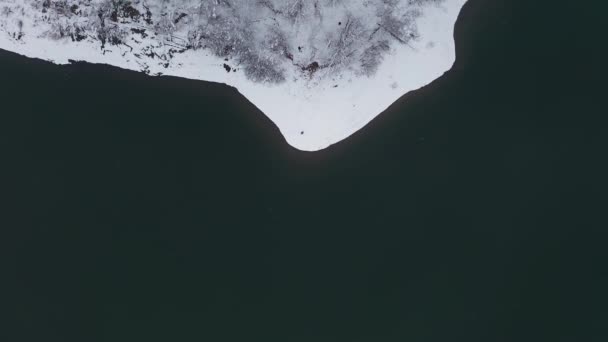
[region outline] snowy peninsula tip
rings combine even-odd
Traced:
[[[304,151],[321,150],[348,137],[363,127],[404,94],[427,85],[450,69],[455,61],[454,25],[465,0],[24,0],[0,0],[0,48],[29,57],[43,59],[59,64],[67,64],[72,60],[106,64],[143,72],[152,76],[167,75],[227,84],[234,87],[274,122],[290,145]]]

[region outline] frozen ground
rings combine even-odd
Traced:
[[[451,67],[455,59],[453,27],[465,0],[135,0],[0,0],[0,47],[30,57],[39,58],[62,64],[75,60],[108,64],[153,75],[168,75],[224,83],[235,87],[274,122],[290,144],[298,149],[312,151],[322,149],[347,137],[361,128],[405,93],[422,87],[440,76]]]

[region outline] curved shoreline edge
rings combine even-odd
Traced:
[[[226,72],[225,61],[203,51],[187,51],[174,57],[172,67],[166,68],[157,63],[143,63],[141,59],[133,57],[126,48],[115,47],[102,53],[98,46],[87,41],[77,42],[56,41],[42,38],[35,34],[27,34],[22,40],[16,40],[0,31],[0,48],[28,57],[42,59],[58,64],[68,64],[75,61],[109,65],[126,69],[145,72],[150,75],[165,75],[225,84],[233,87],[259,109],[276,125],[288,144],[301,151],[316,151],[324,149],[347,138],[361,129],[401,97],[429,84],[451,69],[456,59],[455,52],[454,29],[459,13],[467,0],[451,0],[446,4],[428,11],[420,21],[421,39],[408,46],[399,46],[386,57],[375,75],[371,77],[344,74],[339,77],[323,79],[303,80],[294,76],[276,86],[249,81],[242,72]]]

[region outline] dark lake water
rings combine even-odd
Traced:
[[[471,0],[461,14],[456,31],[458,61],[452,70],[431,85],[406,96],[353,137],[318,153],[302,153],[289,147],[272,123],[233,89],[220,85],[168,77],[154,78],[105,66],[82,64],[58,66],[0,51],[0,153],[3,175],[0,189],[3,212],[0,216],[4,328],[0,328],[1,341],[373,341],[606,341],[608,337],[608,261],[606,223],[606,110],[596,65],[601,62],[592,33],[601,25],[599,12],[574,4],[542,8],[541,3]]]

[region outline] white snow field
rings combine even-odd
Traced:
[[[227,84],[236,88],[276,124],[289,144],[300,150],[313,151],[323,149],[346,138],[364,126],[404,94],[427,85],[451,68],[455,60],[454,27],[458,14],[467,0],[125,0],[0,0],[0,48],[26,56],[65,65],[72,60],[106,64],[156,75],[168,75]]]

